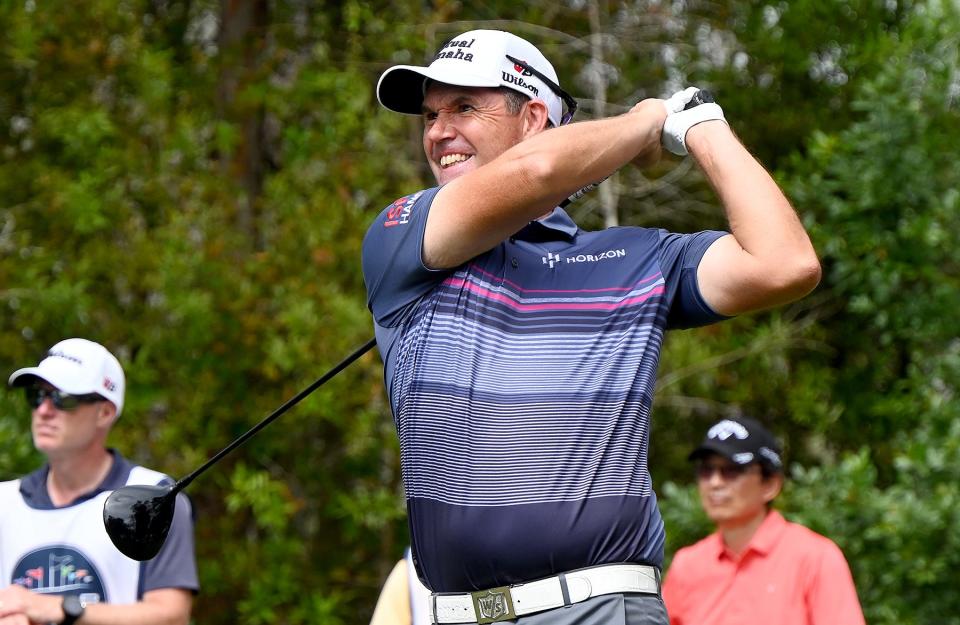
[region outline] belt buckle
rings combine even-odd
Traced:
[[[470,593],[471,598],[478,618],[478,625],[500,622],[516,618],[509,586],[504,586]]]

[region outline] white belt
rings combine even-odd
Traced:
[[[632,564],[612,564],[576,570],[531,582],[470,593],[458,594],[432,594],[430,601],[430,612],[433,623],[442,624],[469,623],[492,623],[514,619],[521,616],[570,605],[597,596],[616,593],[637,593],[660,594],[659,570],[652,566]]]

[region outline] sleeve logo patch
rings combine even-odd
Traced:
[[[400,225],[406,225],[409,221],[413,206],[423,192],[421,191],[414,194],[397,199],[388,209],[384,223],[384,227],[392,227]]]

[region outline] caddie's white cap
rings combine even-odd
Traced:
[[[118,417],[122,410],[124,401],[125,377],[119,361],[103,346],[95,342],[80,338],[71,338],[61,341],[50,348],[43,360],[35,367],[19,369],[9,376],[8,385],[15,387],[22,387],[35,383],[35,378],[40,378],[63,392],[75,395],[95,393],[112,402],[116,407]]]
[[[555,127],[560,125],[563,111],[561,98],[544,82],[528,70],[510,60],[508,56],[527,64],[558,85],[557,75],[553,67],[536,47],[527,41],[508,32],[496,30],[472,30],[455,37],[441,47],[432,63],[427,67],[403,65],[391,67],[382,74],[377,85],[377,97],[383,106],[396,112],[421,115],[426,79],[448,84],[469,87],[507,87],[532,98],[541,99],[547,106],[549,119]]]

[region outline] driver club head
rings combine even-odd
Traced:
[[[134,560],[143,561],[155,557],[163,545],[172,523],[177,493],[173,484],[163,486],[143,485],[132,485],[121,487],[110,494],[104,503],[103,518],[106,531],[113,543],[121,553]]]

